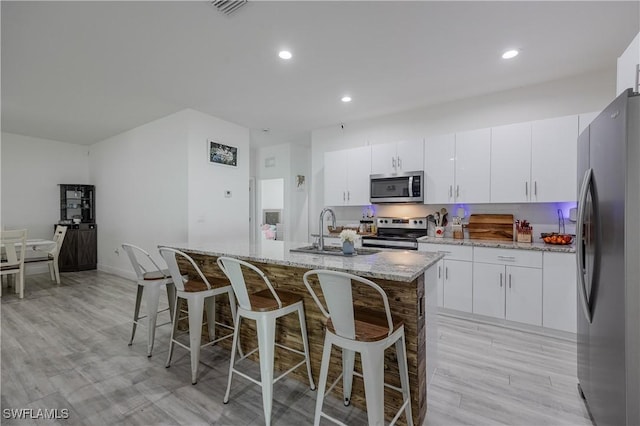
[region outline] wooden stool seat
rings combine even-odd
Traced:
[[[262,312],[272,311],[280,308],[269,289],[266,289],[249,296],[251,307],[253,311]],[[298,302],[302,301],[302,297],[293,293],[274,289],[280,300],[283,308],[294,304]]]
[[[356,334],[354,340],[364,342],[371,342],[383,340],[389,336],[389,327],[385,313],[368,308],[354,307],[355,332]],[[392,316],[393,323],[394,327],[392,332],[394,332],[403,326],[403,322]],[[335,334],[336,332],[330,317],[327,321],[326,326],[329,331]]]

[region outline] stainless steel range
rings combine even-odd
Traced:
[[[362,245],[365,247],[371,247],[390,248],[408,250],[417,250],[418,246],[417,239],[427,235],[427,220],[425,217],[407,218],[399,218],[381,217],[376,219],[377,231],[377,236],[366,236],[362,238]]]

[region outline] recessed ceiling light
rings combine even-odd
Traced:
[[[516,57],[519,53],[519,51],[515,49],[505,51],[502,55],[502,58],[505,59],[510,59]]]
[[[291,52],[286,50],[282,50],[278,54],[281,59],[283,59],[287,60],[292,58],[292,54]]]
[[[343,96],[341,99],[342,102],[346,103],[351,102],[352,98],[349,96]]]

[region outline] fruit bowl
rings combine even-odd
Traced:
[[[561,245],[570,245],[573,241],[573,235],[568,234],[548,233],[541,234],[541,238],[544,242],[548,244]]]

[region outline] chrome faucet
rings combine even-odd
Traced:
[[[336,217],[334,211],[328,207],[324,207],[320,214],[319,221],[319,233],[318,246],[318,250],[324,250],[324,216],[326,212],[330,212],[332,217],[332,227],[336,227]]]

